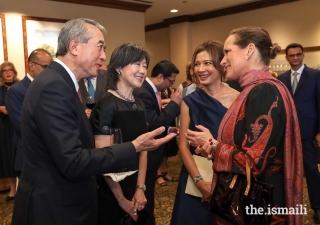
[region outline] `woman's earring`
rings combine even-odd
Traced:
[[[122,70],[120,69],[118,73],[120,75],[122,75]]]
[[[246,54],[246,60],[250,59],[249,58],[248,54],[247,56]]]

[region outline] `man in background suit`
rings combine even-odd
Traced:
[[[277,77],[286,85],[286,86],[291,93],[294,100],[298,116],[302,141],[303,154],[304,168],[308,189],[309,198],[311,207],[314,211],[314,222],[318,224],[320,223],[320,196],[319,192],[320,184],[320,174],[318,168],[318,164],[317,160],[318,156],[318,146],[320,146],[320,71],[310,68],[303,64],[304,55],[303,48],[300,44],[292,43],[286,47],[285,51],[286,53],[286,58],[292,69]]]
[[[64,224],[73,225],[97,224],[97,188],[95,175],[113,172],[123,172],[137,168],[137,152],[154,149],[176,136],[172,133],[161,139],[153,139],[164,131],[164,127],[140,136],[134,141],[98,149],[94,149],[94,139],[90,125],[82,106],[78,91],[78,80],[98,75],[99,68],[106,59],[104,35],[106,31],[101,25],[92,20],[82,18],[68,21],[61,30],[58,39],[57,58],[43,71],[37,77],[30,86],[23,102],[21,124],[23,148],[25,155],[24,162],[14,206],[12,225],[60,225]]]
[[[88,98],[89,97],[93,99],[91,100],[95,103],[98,102],[105,91],[105,89],[107,78],[107,70],[100,69],[97,77],[94,77],[83,79],[78,82],[79,83],[79,87],[82,98],[82,104],[85,110],[85,112],[88,118],[90,118],[91,112],[92,109],[87,108]],[[92,95],[88,90],[88,86],[92,85],[94,91]]]
[[[28,58],[28,72],[25,77],[21,81],[16,83],[10,87],[7,92],[6,99],[6,108],[8,112],[10,119],[14,125],[14,152],[14,169],[17,173],[19,178],[22,170],[23,160],[23,156],[21,134],[21,110],[23,101],[30,84],[36,76],[48,66],[53,59],[49,52],[43,49],[38,48],[32,51]]]
[[[167,60],[163,60],[156,64],[152,71],[151,77],[146,79],[140,88],[134,90],[133,94],[144,102],[146,110],[147,120],[150,132],[160,126],[167,126],[180,114],[180,105],[182,98],[181,90],[178,89],[171,94],[170,101],[165,108],[161,110],[161,97],[158,102],[157,95],[161,96],[161,91],[163,91],[174,84],[177,74],[178,76],[179,71],[173,63]],[[157,177],[157,172],[164,156],[164,146],[160,146],[157,150],[148,153],[148,160],[146,178],[146,188],[145,195],[148,201],[145,208],[149,215],[146,225],[155,225],[154,210],[154,190]],[[166,133],[162,133],[159,137],[163,137]]]

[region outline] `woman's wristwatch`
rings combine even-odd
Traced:
[[[146,185],[136,185],[136,188],[141,189],[145,192],[146,190]]]
[[[203,180],[202,176],[200,175],[196,176],[193,178],[193,181],[195,185],[201,180]]]

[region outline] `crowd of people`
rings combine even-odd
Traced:
[[[95,21],[81,18],[68,21],[63,27],[58,38],[58,47],[55,60],[45,49],[36,49],[30,53],[28,60],[28,74],[19,82],[14,64],[10,62],[0,64],[0,178],[9,178],[10,191],[6,201],[14,201],[12,225],[35,224],[100,224],[136,224],[155,225],[154,209],[155,199],[154,193],[155,185],[165,186],[178,180],[167,173],[167,158],[179,154],[182,164],[171,221],[173,225],[198,224],[232,224],[215,212],[209,212],[211,197],[219,180],[227,173],[244,175],[248,164],[256,180],[273,185],[273,206],[290,208],[302,205],[303,177],[306,177],[311,207],[314,211],[314,223],[320,223],[320,197],[318,193],[320,178],[317,159],[320,142],[320,71],[310,68],[303,64],[304,50],[302,44],[292,43],[285,48],[286,59],[292,68],[277,77],[269,68],[270,60],[276,57],[281,48],[277,43],[273,43],[267,31],[258,27],[243,27],[232,30],[224,43],[214,40],[204,41],[195,49],[191,60],[186,67],[187,80],[183,88],[172,88],[180,70],[169,60],[161,60],[151,69],[151,75],[147,77],[150,58],[148,50],[133,43],[125,43],[115,48],[105,69],[101,68],[106,59],[104,36],[107,30]],[[273,214],[269,224],[303,224],[303,214],[286,215]],[[204,157],[212,162],[213,175],[210,181],[204,180],[193,155]],[[185,192],[189,178],[202,196],[194,196]],[[116,127],[121,129],[122,139],[120,144],[112,144],[113,131]],[[17,176],[19,181],[16,193]]]

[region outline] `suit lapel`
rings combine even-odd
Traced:
[[[290,70],[286,72],[282,75],[284,79],[283,78],[283,82],[289,91],[290,91],[291,95],[293,95],[291,81],[291,70]]]
[[[91,131],[91,128],[86,115],[83,109],[83,107],[78,95],[78,93],[75,88],[75,83],[74,85],[73,81],[68,73],[64,68],[63,66],[62,66],[58,63],[54,61],[50,63],[49,67],[58,71],[58,72],[70,87],[74,96],[75,96],[76,100],[76,104],[77,104],[79,108],[79,112],[81,115],[81,116],[86,123],[86,125]]]
[[[82,79],[78,82],[79,86],[79,87],[83,101],[84,99],[85,101],[88,96],[88,93],[86,87],[84,83],[84,80]]]
[[[147,90],[150,94],[152,96],[155,107],[157,110],[157,111],[159,115],[160,111],[157,98],[156,97],[155,93],[151,85],[146,81],[144,81],[143,85],[145,86]]]
[[[302,86],[307,79],[308,79],[309,75],[308,67],[304,66],[306,67],[304,68],[299,80],[295,93],[295,94],[298,93],[299,89],[301,89]]]

